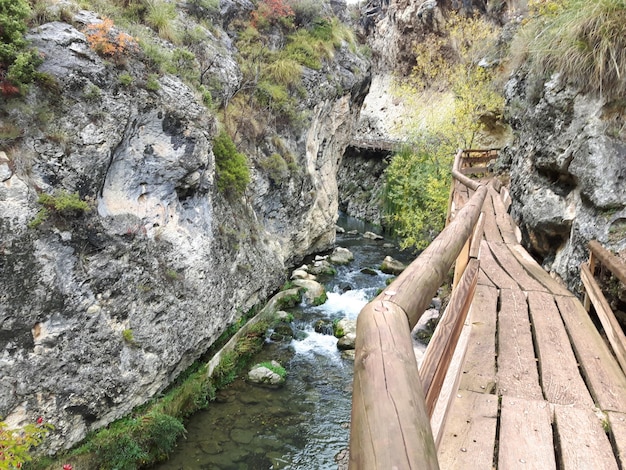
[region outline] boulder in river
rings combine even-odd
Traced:
[[[286,379],[286,371],[279,362],[273,360],[270,362],[265,362],[254,365],[248,373],[248,381],[255,384],[270,387],[279,387],[283,385]]]
[[[395,259],[390,256],[386,256],[383,261],[380,268],[382,272],[389,274],[398,275],[402,273],[406,267],[403,263]]]
[[[334,264],[347,264],[354,260],[354,256],[351,251],[346,248],[342,247],[336,247],[333,252],[330,256],[330,262]]]
[[[363,238],[369,239],[372,240],[382,240],[385,238],[382,236],[369,231],[368,231],[363,234]]]
[[[303,299],[309,304],[318,305],[323,304],[326,300],[326,292],[324,286],[318,282],[313,280],[305,279],[297,279],[293,281],[294,285],[306,289],[303,295]]]

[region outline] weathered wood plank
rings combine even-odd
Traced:
[[[536,358],[534,349],[525,293],[519,290],[501,289],[500,294],[500,310],[498,316],[498,333],[497,382],[498,394],[510,397],[517,397],[532,400],[541,400],[543,396],[540,384]]]
[[[586,263],[581,264],[581,279],[589,296],[604,330],[613,352],[624,373],[626,371],[626,338],[621,327],[612,310]]]
[[[391,302],[373,300],[363,308],[358,317],[353,389],[349,468],[361,470],[387,468],[420,469],[437,469],[436,450],[427,414],[409,327],[405,312]]]
[[[502,396],[501,404],[498,457],[498,468],[507,469],[521,468],[529,470],[549,470],[557,468],[553,445],[553,440],[550,405],[546,401],[540,400],[528,400],[506,396]]]
[[[605,411],[618,411],[626,414],[626,377],[582,305],[575,297],[569,297],[555,296],[561,315],[566,326],[581,369],[588,387],[600,408]]]
[[[509,209],[512,201],[510,195],[510,194],[507,188],[503,186],[500,191],[500,193],[503,203],[505,211],[508,212]]]
[[[516,289],[520,287],[501,267],[493,255],[489,246],[490,242],[483,241],[481,244],[481,269],[486,273],[489,278],[497,287],[507,289]]]
[[[491,393],[495,386],[495,352],[496,321],[498,293],[496,289],[485,286],[477,286],[471,308],[470,316],[472,320],[471,325],[471,336],[461,379],[460,389],[486,393]]]
[[[484,213],[485,222],[483,231],[486,240],[490,241],[494,241],[503,242],[499,229],[497,225],[495,214],[491,197],[486,197],[482,208],[482,212]]]
[[[554,416],[561,460],[561,469],[566,470],[596,469],[609,470],[617,470],[618,468],[609,440],[598,418],[591,409],[584,409],[568,406],[554,405]]]
[[[505,243],[517,244],[517,240],[514,229],[515,225],[505,208],[499,193],[495,191],[496,190],[489,186],[489,192],[492,199],[496,221],[502,237]]]
[[[507,274],[520,286],[522,290],[529,291],[533,290],[545,292],[548,292],[547,288],[533,277],[528,274],[528,272],[512,254],[508,248],[508,246],[502,243],[490,242],[489,247],[494,257]]]
[[[608,412],[607,417],[610,429],[610,436],[613,449],[622,470],[626,469],[626,414],[615,412]]]
[[[528,300],[531,319],[534,329],[541,380],[544,396],[550,403],[569,405],[574,404],[583,407],[590,408],[595,405],[579,372],[578,365],[560,314],[552,295],[540,292],[533,291],[528,293]]]
[[[449,367],[440,393],[435,408],[431,417],[431,427],[436,447],[439,449],[445,428],[452,406],[453,401],[458,389],[462,370],[469,342],[471,331],[471,320],[468,314],[460,335],[451,363]]]
[[[452,410],[438,453],[440,468],[447,470],[492,470],[497,421],[498,399],[495,395],[478,393],[467,391],[459,391],[453,402]]]
[[[494,283],[490,280],[486,273],[481,269],[479,273],[478,284],[483,285],[485,285],[491,287],[496,287]]]
[[[558,295],[567,296],[574,296],[563,284],[550,276],[521,245],[509,245],[509,249],[513,255],[517,258],[521,265],[536,279],[540,282],[551,292]]]
[[[479,260],[471,259],[459,283],[454,290],[449,303],[437,326],[425,352],[419,372],[424,391],[427,412],[431,417],[442,386],[466,317],[470,307],[476,286],[479,267]]]

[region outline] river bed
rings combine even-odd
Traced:
[[[326,303],[317,307],[301,305],[288,311],[294,315],[294,339],[287,342],[268,342],[254,362],[277,359],[288,371],[286,386],[279,389],[268,389],[249,384],[240,377],[226,389],[218,393],[217,400],[206,410],[193,415],[186,424],[187,438],[181,441],[169,460],[154,468],[161,470],[257,470],[290,469],[312,470],[337,469],[336,456],[348,447],[351,404],[353,361],[345,356],[337,348],[337,340],[334,336],[315,332],[314,325],[319,319],[328,322],[345,317],[355,319],[364,305],[372,299],[390,276],[378,269],[385,256],[390,255],[405,262],[410,261],[408,253],[403,253],[384,240],[368,240],[363,237],[362,232],[374,229],[355,219],[341,217],[339,223],[346,230],[346,234],[338,234],[336,245],[350,249],[356,258],[348,265],[337,267],[337,274],[329,279],[318,279],[325,284],[328,296]],[[365,274],[360,271],[365,268],[372,268],[376,274]]]

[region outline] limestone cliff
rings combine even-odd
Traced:
[[[46,444],[50,450],[68,448],[91,431],[120,417],[162,390],[207,349],[226,327],[284,283],[287,270],[308,253],[329,248],[334,243],[337,200],[336,172],[369,84],[367,63],[344,46],[319,70],[305,70],[303,99],[298,107],[305,117],[301,131],[285,130],[279,142],[294,156],[293,168],[277,185],[258,162],[275,152],[275,144],[263,143],[250,156],[251,182],[243,197],[217,191],[212,139],[217,131],[217,119],[196,93],[175,75],[149,76],[141,59],[132,58],[122,66],[144,80],[122,83],[120,65],[105,60],[91,49],[80,26],[98,20],[94,14],[80,11],[71,24],[57,22],[44,24],[30,32],[30,40],[45,58],[39,70],[54,79],[48,87],[32,86],[26,98],[2,104],[3,125],[9,122],[20,131],[0,152],[0,359],[0,416],[17,425],[43,417],[57,428]],[[221,22],[207,37],[206,47],[218,51],[218,58],[208,72],[226,96],[242,84],[231,36],[224,27],[250,4],[224,1]],[[91,210],[52,213],[36,229],[29,225],[41,208],[38,194],[71,194],[77,192]]]
[[[587,242],[594,238],[608,248],[618,251],[626,249],[626,139],[623,109],[596,96],[586,95],[562,83],[559,76],[555,75],[546,81],[521,71],[509,81],[506,88],[510,120],[515,132],[515,141],[504,152],[504,164],[509,167],[511,177],[512,213],[521,228],[525,243],[547,268],[557,273],[574,289],[579,285],[580,264],[588,258]]]

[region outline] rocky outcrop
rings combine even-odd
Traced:
[[[335,173],[368,87],[367,64],[344,48],[319,72],[307,71],[307,97],[300,106],[307,117],[301,133],[283,136],[298,168],[278,187],[252,162],[252,180],[243,198],[221,193],[216,188],[212,139],[217,129],[216,120],[194,91],[173,75],[163,75],[148,88],[149,72],[137,57],[116,65],[102,59],[89,46],[82,31],[62,22],[39,26],[29,37],[45,58],[40,70],[53,78],[53,88],[32,87],[24,105],[5,109],[9,118],[23,133],[0,157],[0,369],[0,413],[11,425],[32,422],[40,415],[57,429],[46,443],[50,451],[68,447],[82,439],[86,433],[119,418],[155,395],[200,356],[229,324],[274,292],[285,280],[287,269],[309,253],[330,249],[334,241],[338,203]],[[42,207],[36,200],[41,193],[56,195],[76,193],[91,206],[88,212],[51,213],[37,229],[27,227]],[[225,90],[240,81],[230,37],[222,30],[209,45],[225,55],[223,76]],[[119,74],[130,71],[136,81],[122,85]],[[91,22],[96,16],[82,11],[76,23]],[[231,2],[223,5],[231,16],[241,2]],[[339,77],[330,85],[324,77]],[[262,148],[252,157],[265,157]]]
[[[515,142],[503,152],[502,164],[509,168],[511,176],[512,213],[522,231],[523,241],[533,254],[541,260],[545,267],[557,273],[574,289],[579,282],[580,263],[588,258],[587,242],[595,238],[608,248],[618,251],[626,249],[626,137],[623,111],[598,97],[581,94],[562,83],[557,75],[544,83],[536,77],[519,72],[507,85],[507,96],[510,119],[516,134]]]

